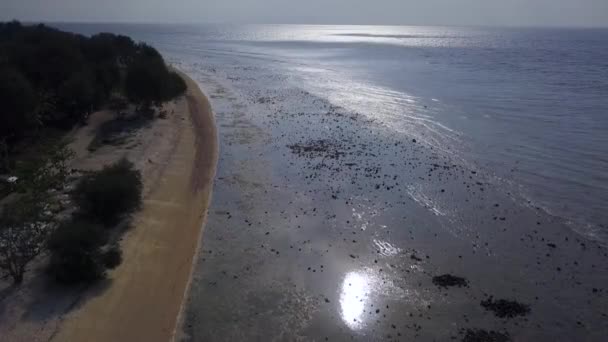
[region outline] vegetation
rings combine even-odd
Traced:
[[[22,282],[26,267],[41,251],[48,233],[48,227],[49,223],[42,215],[42,209],[38,200],[31,196],[25,196],[16,201],[5,206],[0,219],[0,270],[12,278],[13,282],[17,284]]]
[[[51,236],[48,242],[48,248],[51,254],[48,271],[54,278],[60,282],[69,284],[74,283],[95,281],[104,277],[105,273],[104,255],[102,252],[102,247],[107,240],[107,233],[101,226],[84,221],[72,221],[61,225]]]
[[[139,208],[141,201],[142,182],[139,171],[135,169],[133,164],[126,159],[122,159],[116,163],[106,167],[102,170],[83,177],[76,188],[73,194],[73,198],[79,207],[82,215],[83,216],[104,224],[109,225],[116,223],[123,216],[130,213]]]
[[[125,89],[127,97],[142,108],[147,108],[152,104],[158,105],[163,102],[171,99],[183,93],[186,89],[186,84],[176,73],[169,72],[161,56],[152,48],[144,44],[140,44],[140,50],[133,63],[131,63],[127,69],[127,74],[125,84]]]
[[[0,24],[0,168],[0,197],[12,192],[11,197],[0,208],[0,277],[11,277],[16,284],[22,282],[28,264],[47,247],[50,254],[48,271],[58,281],[66,283],[90,282],[104,277],[106,270],[118,266],[122,260],[121,250],[113,242],[116,236],[108,229],[141,206],[142,183],[140,174],[129,161],[124,159],[99,171],[85,175],[78,183],[72,197],[79,210],[73,219],[59,224],[53,214],[63,209],[61,205],[52,206],[55,194],[64,187],[69,172],[67,163],[72,154],[65,145],[45,139],[63,135],[67,129],[85,121],[92,112],[106,105],[123,117],[129,106],[127,100],[136,105],[140,113],[155,113],[153,108],[182,94],[187,89],[184,81],[167,67],[161,55],[152,47],[143,43],[136,43],[128,37],[106,33],[101,33],[89,37],[61,31],[44,25],[24,25],[14,21]],[[122,122],[119,129],[111,125],[106,128],[107,137],[125,129]],[[139,126],[144,117],[140,115],[132,119],[131,127]]]
[[[45,212],[45,207],[50,196],[48,191],[63,184],[68,173],[66,161],[72,153],[64,146],[49,144],[49,145],[35,149],[37,157],[24,160],[17,167],[17,173],[21,181],[17,183],[18,192],[17,199],[5,204],[0,211],[0,271],[10,276],[14,283],[20,283],[26,270],[27,265],[42,251],[46,238],[52,230],[53,222]]]
[[[88,115],[108,101],[114,93],[121,93],[141,107],[160,104],[185,92],[185,84],[178,75],[169,71],[162,57],[154,48],[142,43],[137,44],[128,37],[106,33],[99,34],[89,37],[60,31],[44,25],[27,26],[15,21],[0,24],[0,101],[3,105],[0,109],[0,144],[3,160],[0,166],[6,168],[5,155],[9,154],[14,143],[27,136],[36,136],[39,130],[51,127],[68,128],[87,119]]]
[[[47,192],[52,189],[57,189],[63,185],[69,173],[67,162],[72,157],[73,153],[64,143],[59,142],[54,139],[45,139],[33,146],[29,146],[28,151],[12,167],[13,174],[17,176],[19,180],[15,185],[19,193],[28,193],[36,196],[41,201],[45,200],[48,196]]]
[[[113,245],[103,250],[109,239],[108,227],[127,214],[138,208],[141,202],[141,195],[142,185],[139,171],[135,170],[133,164],[124,158],[116,163],[106,167],[102,170],[88,175],[81,179],[74,193],[74,199],[80,210],[80,216],[77,220],[65,223],[56,230],[49,240],[48,247],[51,254],[48,270],[51,275],[60,282],[69,284],[73,283],[90,282],[103,278],[107,269],[113,269],[122,262],[122,255],[118,245]]]

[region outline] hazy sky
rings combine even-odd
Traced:
[[[24,21],[92,21],[115,22],[189,22],[286,23],[333,24],[395,24],[428,25],[440,24],[451,25],[521,25],[560,26],[608,26],[608,0],[0,0],[0,20],[18,19]]]

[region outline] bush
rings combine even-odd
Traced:
[[[101,248],[105,243],[107,239],[106,233],[101,226],[83,221],[76,221],[67,223],[59,227],[50,237],[48,243],[48,248],[51,254],[48,271],[57,281],[70,284],[84,282],[90,282],[101,279],[105,276],[105,267]]]
[[[6,204],[0,208],[0,276],[9,275],[15,284],[21,283],[28,264],[39,254],[48,235],[48,224],[42,215],[43,207],[37,196],[26,195],[11,203]]]
[[[118,245],[112,245],[109,249],[104,252],[103,257],[103,262],[104,266],[108,269],[113,269],[120,265],[122,261],[122,253]]]
[[[124,216],[131,213],[140,207],[141,203],[142,182],[140,172],[134,168],[133,164],[124,158],[114,164],[106,167],[102,170],[85,176],[78,184],[73,194],[73,198],[79,207],[82,215],[108,225],[114,224]]]

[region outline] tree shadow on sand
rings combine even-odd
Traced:
[[[6,286],[0,290],[0,316],[16,323],[22,321],[36,323],[42,323],[62,316],[84,305],[87,301],[100,295],[111,286],[112,280],[105,278],[93,284],[62,285],[56,282],[46,273],[41,262],[28,276],[20,286],[10,285]]]

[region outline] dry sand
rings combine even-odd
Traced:
[[[192,263],[197,249],[210,200],[218,153],[217,137],[213,115],[208,101],[194,81],[183,75],[189,85],[185,101],[178,102],[174,116],[183,116],[177,137],[167,160],[149,161],[161,165],[157,184],[151,187],[145,196],[143,208],[135,217],[132,229],[127,232],[122,243],[124,262],[109,275],[109,280],[105,287],[84,299],[80,305],[65,316],[52,340],[59,341],[167,341],[172,339],[178,316],[191,273]]]

